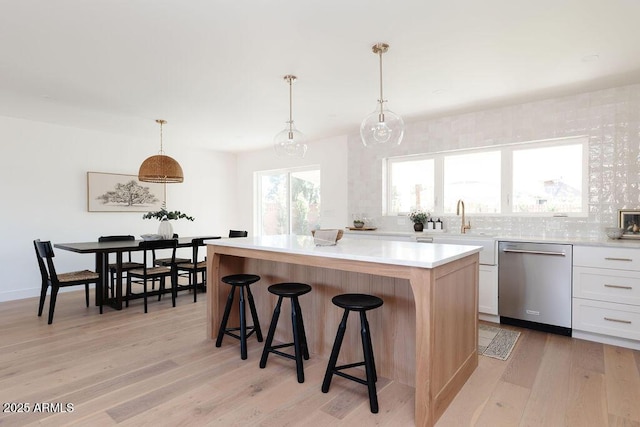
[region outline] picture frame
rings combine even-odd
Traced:
[[[160,210],[166,200],[166,188],[164,184],[158,183],[141,182],[136,175],[96,172],[87,172],[87,211],[92,212],[144,212]]]
[[[640,210],[619,210],[618,226],[624,230],[623,234],[621,238],[626,239],[640,239]]]

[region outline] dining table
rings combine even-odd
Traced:
[[[113,253],[116,255],[116,271],[117,283],[121,285],[123,278],[122,264],[123,262],[123,253],[132,252],[143,250],[140,246],[141,240],[125,240],[121,241],[109,241],[101,242],[97,241],[65,243],[54,243],[55,248],[82,254],[95,254],[95,270],[100,277],[95,294],[95,305],[106,304],[117,310],[122,310],[123,302],[122,285],[116,286],[115,295],[109,296],[107,292],[108,284],[109,255]],[[178,248],[184,248],[192,246],[193,239],[203,238],[209,240],[220,239],[222,236],[197,236],[193,237],[178,237]]]

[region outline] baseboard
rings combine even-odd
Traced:
[[[576,338],[605,344],[627,348],[635,350],[640,350],[640,341],[633,340],[611,336],[588,332],[580,331],[574,329],[572,335],[573,338]]]
[[[13,290],[4,292],[0,292],[0,302],[4,302],[18,300],[35,297],[39,297],[40,293],[40,287],[34,288],[17,290]]]
[[[13,291],[0,292],[0,302],[5,302],[24,299],[38,297],[40,296],[40,287],[36,288],[32,288],[20,290],[11,290]],[[74,287],[66,287],[64,288],[60,288],[59,293],[61,293],[77,291],[80,288]],[[52,290],[48,289],[47,294],[47,299],[49,296],[51,291]],[[90,289],[94,288],[94,284],[90,284]]]
[[[500,318],[498,315],[494,315],[482,313],[479,313],[478,316],[479,320],[495,323],[499,324],[500,322]]]

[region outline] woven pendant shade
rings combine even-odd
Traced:
[[[140,165],[138,176],[138,180],[143,182],[164,183],[182,183],[184,179],[183,171],[179,163],[171,157],[163,154],[162,127],[167,121],[159,119],[155,121],[160,125],[160,154],[149,157]]]
[[[143,182],[164,183],[182,183],[184,179],[182,168],[178,162],[170,156],[162,155],[155,155],[148,158],[141,164],[138,175],[138,179]]]

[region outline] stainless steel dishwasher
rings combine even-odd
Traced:
[[[500,241],[498,249],[498,309],[501,323],[516,325],[571,336],[572,284],[572,245]]]

